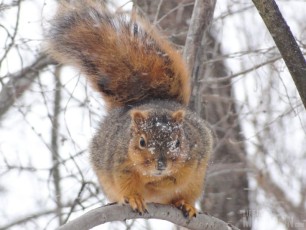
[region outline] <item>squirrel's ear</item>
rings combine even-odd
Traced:
[[[132,110],[131,110],[130,114],[133,122],[136,126],[140,126],[141,124],[145,123],[145,119],[146,121],[149,115],[149,111],[145,110],[140,110],[134,109]]]
[[[184,120],[185,114],[185,110],[181,109],[179,110],[178,110],[172,113],[172,118],[173,118],[175,122],[180,123]]]

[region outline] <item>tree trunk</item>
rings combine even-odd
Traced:
[[[241,130],[238,121],[238,116],[235,110],[235,101],[233,96],[231,82],[225,81],[207,84],[205,82],[206,78],[212,79],[227,76],[227,71],[222,59],[214,62],[207,62],[222,56],[218,43],[214,37],[210,35],[207,29],[204,33],[201,47],[198,47],[192,74],[193,87],[190,108],[195,111],[211,123],[216,134],[216,144],[211,166],[208,175],[206,186],[205,197],[201,203],[202,210],[211,214],[242,229],[251,229],[247,222],[247,213],[249,209],[248,188],[248,182],[245,167],[245,150],[243,144],[238,143]],[[171,41],[180,46],[185,44],[188,28],[193,9],[193,1],[183,1],[175,0],[159,1],[137,0],[136,3],[143,11],[149,19],[164,31]],[[238,166],[240,170],[236,170]]]
[[[198,69],[197,73],[201,78],[201,88],[200,88],[202,99],[200,115],[204,118],[212,125],[216,135],[216,144],[214,154],[212,158],[211,173],[208,174],[205,193],[205,198],[202,204],[202,209],[213,215],[242,229],[251,229],[246,220],[249,211],[248,186],[248,182],[245,157],[246,153],[243,142],[239,142],[241,130],[235,107],[235,101],[232,86],[230,80],[208,84],[205,84],[205,79],[209,78],[212,79],[227,76],[227,71],[221,57],[222,56],[219,44],[213,36],[207,35],[203,43],[203,48],[202,48],[197,61],[200,65],[196,64]],[[191,107],[196,110],[196,98],[192,98]],[[216,60],[218,61],[208,62],[210,60]]]

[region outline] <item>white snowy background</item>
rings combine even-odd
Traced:
[[[33,221],[14,226],[9,229],[56,229],[58,222],[54,216],[55,200],[54,190],[50,170],[52,166],[50,147],[52,127],[50,117],[53,111],[53,106],[55,83],[53,75],[54,67],[42,72],[31,87],[0,120],[0,228],[32,214],[42,215]],[[306,183],[306,114],[291,78],[283,62],[279,59],[277,74],[267,67],[260,68],[233,79],[234,92],[246,142],[248,157],[261,168],[268,166],[273,178],[286,191],[286,195],[294,202],[299,203],[302,198],[301,195]],[[78,72],[69,67],[64,67],[61,72],[62,96],[60,122],[60,155],[62,160],[67,160],[64,166],[60,168],[63,179],[61,183],[63,203],[68,206],[64,210],[70,212],[69,204],[74,203],[84,181],[89,183],[81,194],[82,205],[77,205],[70,220],[100,205],[104,199],[91,183],[97,183],[89,164],[87,147],[99,121],[103,116],[103,103],[99,95],[92,90]],[[229,9],[233,12],[252,5],[251,1],[242,0],[238,1],[218,0],[216,6],[214,26],[214,33],[221,42],[223,54],[229,54],[225,61],[231,73],[238,73],[268,59],[265,51],[272,47],[274,54],[278,52],[255,8],[251,7],[243,12],[227,16]],[[54,12],[55,6],[54,1],[31,0],[21,2],[19,26],[15,44],[16,48],[12,49],[2,63],[0,71],[1,77],[30,65],[40,51],[44,40],[43,29],[48,27],[48,21]],[[250,177],[251,184],[252,216],[253,229],[263,230],[268,229],[288,229],[285,223],[279,220],[279,216],[271,211],[270,201],[263,191],[258,190],[255,181]],[[299,42],[306,46],[306,1],[277,1],[286,20]],[[135,229],[159,229],[171,229],[173,225],[167,222],[151,220],[147,223],[141,220],[114,223],[101,226],[94,229],[127,229],[127,225],[134,224]],[[266,131],[267,123],[274,134],[270,141],[269,153],[264,162],[256,155],[257,135]],[[0,14],[0,24],[5,26],[12,34],[16,22],[17,8],[15,7]],[[263,102],[266,98],[265,93],[267,89],[274,91],[274,95],[269,103],[273,108],[273,113],[266,114]],[[0,58],[4,53],[8,40],[6,32],[0,26]],[[294,223],[300,223],[301,229],[306,229],[306,220],[294,220]],[[272,73],[276,79],[276,83],[271,84]],[[0,1],[1,4],[9,4],[13,1]],[[254,128],[254,114],[258,127]],[[118,1],[117,6],[125,4]],[[280,166],[284,161],[289,164]],[[4,83],[9,79],[3,79]],[[284,124],[280,128],[279,123]],[[288,215],[288,225],[290,220]]]

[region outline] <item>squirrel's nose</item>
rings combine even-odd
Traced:
[[[157,168],[156,166],[157,170],[160,170],[161,171],[166,169],[167,164],[165,159],[158,159],[157,164]]]

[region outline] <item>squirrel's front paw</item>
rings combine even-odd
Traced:
[[[185,200],[181,199],[183,200],[178,200],[178,201],[174,203],[174,206],[181,210],[182,210],[184,216],[187,218],[191,219],[192,217],[196,217],[196,213],[197,213],[196,209],[191,205],[185,202]]]
[[[146,208],[146,205],[144,200],[140,195],[136,194],[136,195],[125,196],[124,198],[124,202],[130,205],[133,210],[133,211],[137,212],[141,215],[145,213],[149,213],[148,212]]]

